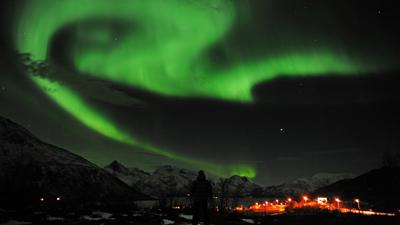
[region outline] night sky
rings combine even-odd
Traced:
[[[400,110],[396,108],[400,101],[399,87],[400,55],[398,28],[400,24],[400,14],[392,1],[318,0],[237,0],[133,0],[129,1],[91,0],[21,0],[2,3],[0,82],[0,114],[17,122],[26,127],[43,140],[74,152],[101,166],[117,160],[128,166],[151,170],[161,165],[168,164],[195,170],[203,169],[212,174],[223,176],[237,174],[251,177],[260,184],[275,184],[321,172],[359,174],[379,166],[381,154],[387,151],[400,151]],[[29,72],[24,67],[19,53],[29,53],[33,62],[47,61],[50,72]]]

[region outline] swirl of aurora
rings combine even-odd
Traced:
[[[231,31],[237,18],[237,9],[234,1],[226,0],[112,0],[37,0],[27,1],[15,26],[16,44],[19,51],[31,54],[34,60],[48,60],[51,40],[60,30],[75,24],[78,28],[74,30],[75,42],[69,46],[68,53],[76,73],[94,78],[126,85],[136,89],[167,97],[193,98],[197,97],[249,104],[254,102],[252,89],[255,85],[283,76],[314,76],[328,74],[336,74],[341,75],[356,74],[365,69],[356,61],[346,55],[327,46],[305,51],[298,48],[288,48],[273,54],[266,52],[255,59],[244,60],[228,66],[216,66],[208,55],[208,51],[223,40]],[[211,172],[218,175],[238,174],[253,177],[257,174],[251,165],[232,165],[224,166],[183,156],[172,151],[146,143],[120,128],[117,124],[102,113],[102,109],[90,105],[73,86],[65,82],[58,82],[56,77],[37,76],[30,76],[33,82],[51,99],[68,113],[89,128],[110,139],[143,149],[143,150],[199,167],[206,168]],[[116,37],[112,22],[107,26],[94,26],[89,29],[83,24],[79,30],[79,23],[88,25],[88,21],[118,21],[124,24],[123,32]]]

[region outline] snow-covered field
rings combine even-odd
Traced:
[[[9,218],[0,218],[0,225],[28,225],[32,224],[49,225],[71,225],[75,224],[84,225],[123,225],[128,224],[147,225],[190,225],[193,215],[187,211],[170,211],[166,212],[154,211],[143,211],[109,212],[105,210],[101,211],[96,211],[80,213],[46,213],[36,212],[31,215],[9,216]],[[382,217],[347,215],[336,216],[336,214],[316,215],[285,215],[273,216],[255,215],[233,214],[219,215],[221,214],[213,214],[211,217],[211,224],[222,224],[249,225],[253,224],[296,225],[310,225],[333,224],[339,224],[356,225],[363,224],[390,225],[399,224],[400,219],[399,216],[395,217]]]

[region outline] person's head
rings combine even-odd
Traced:
[[[205,180],[206,178],[205,174],[203,170],[201,170],[198,172],[198,176],[197,179],[200,180]]]

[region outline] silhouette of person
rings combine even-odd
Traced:
[[[200,212],[202,212],[204,225],[206,225],[209,223],[208,206],[208,200],[213,197],[212,196],[212,188],[211,184],[206,178],[204,171],[200,170],[198,173],[197,179],[193,182],[190,190],[190,194],[192,198],[193,202],[193,211],[194,209],[192,223],[194,225],[198,225]]]

